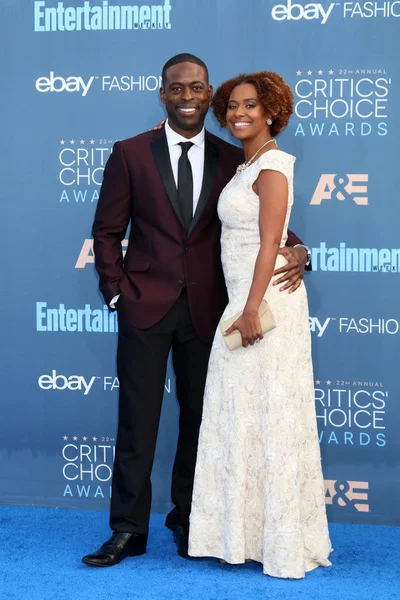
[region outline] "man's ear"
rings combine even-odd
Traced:
[[[212,85],[209,85],[208,88],[209,101],[211,102],[213,95],[213,89]]]
[[[160,90],[160,97],[161,101],[165,104],[166,103],[165,100],[165,91],[163,87],[161,87]]]

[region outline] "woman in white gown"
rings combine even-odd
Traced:
[[[293,197],[293,171],[295,158],[277,148],[273,138],[287,125],[293,106],[293,93],[280,75],[265,71],[230,79],[217,90],[213,102],[215,115],[242,143],[247,161],[221,193],[218,210],[222,225],[221,242],[223,267],[229,298],[221,323],[243,309],[243,314],[233,325],[242,334],[242,347],[230,352],[218,327],[209,362],[190,520],[189,551],[190,556],[213,556],[233,564],[252,560],[262,563],[264,574],[285,578],[300,578],[319,565],[328,566],[331,549],[326,516],[323,480],[316,422],[307,297],[304,283],[293,293],[282,292],[274,284],[273,271],[286,261],[277,251],[285,245]],[[270,304],[277,327],[263,336],[257,310],[263,298]]]

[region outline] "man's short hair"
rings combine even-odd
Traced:
[[[206,73],[207,82],[208,84],[209,76],[208,69],[206,65],[202,60],[195,56],[189,53],[182,53],[173,57],[166,62],[162,70],[162,77],[164,87],[165,85],[165,81],[166,71],[171,67],[178,64],[185,62],[190,62],[196,64],[200,66],[204,69]]]

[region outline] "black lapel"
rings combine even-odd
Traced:
[[[177,191],[172,169],[167,141],[165,134],[159,137],[151,143],[151,149],[160,175],[169,198],[176,214],[183,227],[183,223],[177,200]]]
[[[218,150],[212,143],[208,141],[206,136],[205,141],[205,147],[204,168],[202,188],[196,209],[189,231],[188,235],[190,235],[198,222],[203,211],[208,201],[214,182],[216,174],[218,161]]]

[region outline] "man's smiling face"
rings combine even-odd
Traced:
[[[212,86],[209,85],[206,71],[199,65],[189,62],[182,62],[168,68],[165,74],[164,87],[160,89],[161,100],[165,104],[171,128],[184,137],[193,137],[200,132],[204,125],[204,120],[207,113],[212,96]]]

